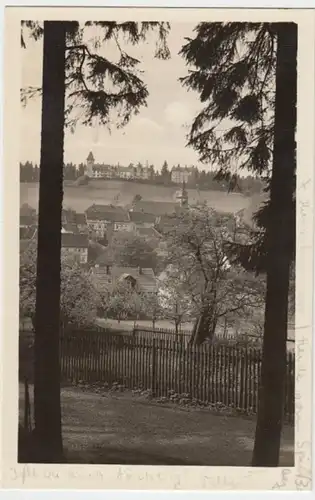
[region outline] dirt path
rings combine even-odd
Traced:
[[[141,400],[130,393],[101,395],[82,391],[75,388],[62,389],[63,428],[64,444],[68,451],[69,459],[72,463],[111,463],[157,465],[186,465],[249,466],[252,453],[255,424],[255,420],[251,418],[228,416],[213,414],[206,410],[193,409],[187,410],[176,407],[167,407]],[[293,466],[294,454],[294,433],[292,427],[285,426],[282,439],[281,466]]]

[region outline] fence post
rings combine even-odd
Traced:
[[[157,345],[155,337],[153,340],[152,349],[152,396],[154,397],[156,393],[156,389],[157,371]]]
[[[245,362],[246,362],[242,349],[239,350],[240,370],[240,394],[239,405],[240,409],[245,410],[246,408],[245,400],[246,400],[245,386],[246,370]]]

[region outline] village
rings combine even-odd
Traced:
[[[157,302],[155,309],[159,308],[159,314],[146,311],[131,311],[121,316],[143,317],[150,320],[154,326],[158,318],[161,324],[167,324],[168,328],[177,330],[185,324],[190,328],[195,318],[189,316],[188,311],[191,307],[191,300],[187,297],[184,305],[181,298],[176,301],[177,288],[173,286],[165,290],[165,284],[170,275],[170,266],[168,261],[167,240],[172,231],[180,222],[180,218],[191,210],[185,180],[187,176],[175,177],[180,188],[175,192],[174,201],[150,201],[136,195],[131,203],[126,205],[93,203],[81,214],[70,208],[64,208],[62,212],[61,247],[62,258],[73,258],[89,273],[95,287],[100,293],[115,289],[120,283],[129,284],[139,295],[148,296],[151,307],[153,296]],[[37,236],[37,212],[25,202],[20,209],[20,250],[22,253]],[[95,161],[92,151],[87,157],[84,175],[88,179],[95,178]],[[121,255],[117,255],[115,243],[126,246],[134,255],[121,260]],[[244,211],[238,211],[231,215],[237,223],[241,221]],[[186,170],[175,169],[176,175],[187,174]],[[172,280],[179,277],[172,275]],[[228,258],[224,265],[228,266]],[[145,303],[142,309],[146,309]]]
[[[296,252],[296,131],[297,31],[294,23],[202,22],[113,22],[87,21],[21,21],[22,78],[20,96],[23,116],[19,161],[20,216],[19,227],[18,375],[19,379],[18,463],[194,465],[290,467],[294,464],[295,378]]]

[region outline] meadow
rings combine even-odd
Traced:
[[[64,208],[71,208],[79,212],[84,212],[92,203],[105,204],[116,203],[120,205],[130,204],[137,193],[142,196],[143,200],[158,201],[175,201],[175,194],[179,187],[177,186],[164,186],[144,184],[140,183],[127,181],[103,180],[93,180],[86,186],[77,186],[70,182],[64,182]],[[193,204],[206,201],[209,206],[219,211],[230,212],[235,212],[242,209],[250,210],[253,201],[251,197],[246,197],[238,193],[230,193],[215,191],[201,191],[199,192],[195,189],[188,189],[189,203]],[[37,209],[38,205],[39,183],[20,183],[20,204],[28,203],[32,207]]]

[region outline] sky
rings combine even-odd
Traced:
[[[162,61],[154,58],[155,40],[151,35],[146,42],[134,47],[128,47],[128,53],[141,60],[142,77],[149,90],[149,96],[146,108],[142,108],[139,114],[122,130],[112,130],[111,134],[103,126],[87,127],[77,124],[74,134],[66,129],[65,138],[65,162],[72,162],[78,164],[85,161],[90,151],[92,151],[96,162],[126,165],[138,162],[153,164],[159,170],[166,159],[170,166],[175,164],[188,165],[198,165],[198,156],[192,148],[186,147],[187,133],[194,117],[201,107],[197,94],[182,87],[178,79],[189,72],[184,60],[178,53],[186,37],[193,36],[194,25],[186,23],[177,23],[173,25],[167,42],[172,56],[169,61]],[[28,102],[21,112],[21,147],[20,156],[22,162],[27,160],[39,163],[40,147],[40,129],[41,99],[37,98]],[[41,86],[42,68],[42,41],[27,41],[27,49],[22,49],[22,87]],[[108,55],[113,49],[109,44],[105,49]]]

